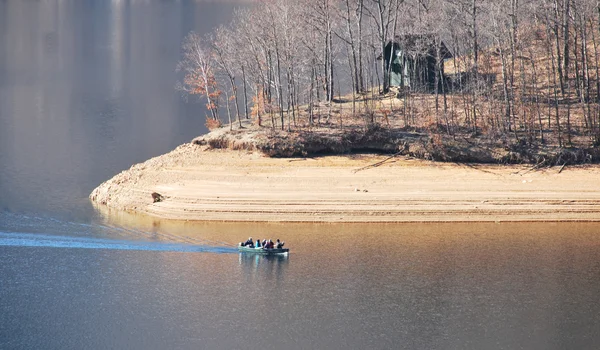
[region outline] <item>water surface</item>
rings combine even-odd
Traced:
[[[538,349],[593,348],[600,340],[600,305],[597,301],[600,290],[600,238],[596,224],[517,224],[283,225],[194,224],[168,225],[162,229],[186,239],[200,241],[235,240],[245,232],[254,232],[256,237],[284,237],[293,252],[287,257],[265,257],[244,255],[229,251],[206,252],[159,251],[20,246],[3,246],[0,235],[0,276],[4,277],[0,290],[0,331],[2,348],[129,348],[133,349],[192,348],[298,349],[315,348],[348,349],[511,349],[515,348]]]
[[[0,194],[0,210],[80,220],[88,220],[94,214],[86,196],[99,184],[135,163],[163,154],[205,132],[203,103],[186,102],[174,88],[178,77],[175,70],[180,57],[181,42],[190,29],[204,34],[216,26],[229,21],[236,4],[187,1],[67,1],[50,0],[46,1],[0,1]]]
[[[189,1],[96,1],[88,0],[0,1],[0,349],[516,349],[596,348],[600,341],[600,226],[596,224],[467,224],[333,225],[184,223],[162,221],[103,210],[96,211],[87,198],[94,187],[133,164],[167,152],[205,131],[203,104],[186,103],[174,89],[181,42],[190,29],[205,33],[215,26],[228,21],[236,4]],[[282,238],[292,250],[290,257],[276,258],[239,255],[232,246],[250,235],[256,238]]]

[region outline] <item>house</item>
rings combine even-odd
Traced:
[[[409,35],[397,36],[385,46],[385,59],[386,67],[390,67],[389,86],[393,87],[408,88],[414,91],[424,91],[431,92],[435,91],[436,78],[436,74],[440,74],[438,78],[444,74],[442,61],[454,57],[445,44],[434,35],[430,34],[422,34],[420,35]],[[438,79],[439,88],[441,89],[442,80]]]

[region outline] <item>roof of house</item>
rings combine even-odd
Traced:
[[[444,42],[440,40],[435,34],[408,34],[406,35],[399,35],[394,37],[393,43],[395,47],[413,55],[425,55],[436,56],[435,45],[436,47],[436,41],[439,40],[441,58],[444,59],[452,58],[454,56],[447,47]],[[391,40],[386,46],[386,50],[392,42]]]

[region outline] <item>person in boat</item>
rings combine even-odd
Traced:
[[[249,239],[241,245],[243,246],[252,247],[254,246],[254,241],[253,243],[252,237],[249,237]]]
[[[285,243],[286,242],[281,242],[280,239],[277,239],[275,247],[278,249],[282,249]]]
[[[266,244],[265,248],[269,249],[273,249],[274,247],[274,242],[273,244],[272,240],[269,239],[267,243]]]
[[[256,243],[255,248],[261,248],[262,244],[261,246],[261,242],[260,239],[257,239]]]
[[[267,241],[266,239],[263,239],[262,243],[262,247],[266,248],[268,247],[266,247],[268,242]]]

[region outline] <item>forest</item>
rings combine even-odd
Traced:
[[[408,152],[421,157],[444,160],[471,160],[467,150],[456,152],[452,148],[484,149],[495,156],[471,159],[476,161],[525,162],[547,164],[597,161],[597,147],[600,143],[600,0],[260,0],[246,8],[237,10],[230,24],[218,28],[204,38],[193,32],[185,38],[178,68],[183,77],[176,87],[185,94],[198,95],[207,105],[207,128],[214,129],[227,123],[231,130],[249,125],[304,140],[324,134],[347,140],[374,139],[369,133],[379,133],[380,138],[393,139],[394,146],[382,148],[393,153],[409,147],[399,139],[419,139],[424,146],[417,152]],[[433,89],[417,85],[391,87],[392,59],[393,50],[386,50],[386,45],[394,41],[401,46],[404,38],[428,38],[419,43],[404,46],[404,55],[415,60],[427,58],[435,64]],[[335,146],[315,149],[336,151]],[[443,45],[452,55],[440,53]],[[379,148],[372,142],[362,148]]]

